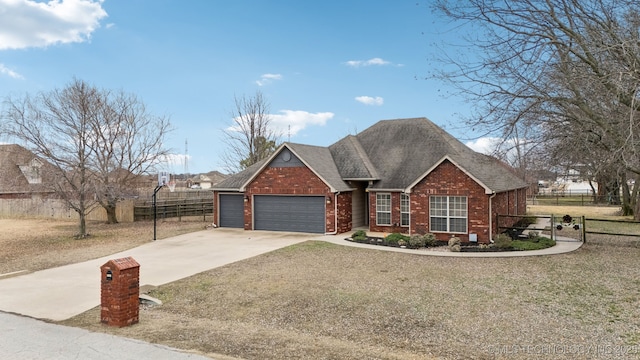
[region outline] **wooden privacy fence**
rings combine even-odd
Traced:
[[[213,200],[210,198],[204,198],[200,199],[161,200],[156,201],[156,208],[157,218],[180,218],[190,216],[202,216],[204,221],[206,221],[206,215],[213,215]],[[138,202],[134,207],[134,221],[147,220],[152,220],[154,217],[154,208],[151,201],[146,201],[144,202]]]
[[[4,217],[13,218],[17,217],[38,218],[67,219],[79,219],[78,214],[67,205],[63,200],[47,198],[32,197],[28,198],[8,199],[0,199],[0,217]],[[134,204],[133,200],[124,200],[119,202],[116,207],[116,215],[119,222],[134,222]],[[92,221],[107,221],[106,211],[98,205],[91,210],[86,216],[86,219]]]

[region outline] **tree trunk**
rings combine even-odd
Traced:
[[[634,220],[639,221],[640,221],[640,174],[636,174],[634,184],[631,196],[631,200],[632,206],[634,209]]]
[[[623,173],[621,182],[622,192],[622,205],[621,207],[623,216],[634,215],[634,202],[632,201],[630,188],[627,182],[626,175],[625,177]]]
[[[86,237],[87,236],[86,229],[86,215],[84,211],[80,211],[79,214],[79,232],[77,236],[78,239],[82,239]]]
[[[116,205],[112,205],[110,204],[103,208],[105,208],[107,216],[107,223],[111,224],[115,224],[118,223],[117,217],[116,214]]]

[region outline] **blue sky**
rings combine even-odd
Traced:
[[[298,0],[212,0],[208,1],[148,0],[60,0],[56,1],[0,0],[0,98],[30,94],[64,87],[75,77],[101,88],[123,90],[137,95],[153,114],[169,116],[174,129],[167,138],[167,144],[176,155],[172,164],[165,165],[168,171],[181,174],[185,168],[184,154],[188,152],[187,167],[190,174],[223,169],[221,155],[226,149],[221,130],[231,126],[234,96],[252,96],[259,89],[270,103],[274,125],[283,131],[283,141],[327,146],[347,135],[356,133],[383,119],[427,117],[464,142],[473,141],[477,135],[464,127],[460,118],[470,113],[468,106],[457,98],[444,96],[452,90],[437,80],[425,79],[439,64],[432,60],[440,44],[457,35],[445,30],[442,20],[433,17],[427,1],[389,0],[302,1]],[[481,151],[485,139],[479,139],[471,146]]]

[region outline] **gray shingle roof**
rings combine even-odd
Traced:
[[[378,180],[379,178],[376,168],[370,160],[359,141],[355,136],[350,135],[330,146],[329,148],[335,163],[343,179],[360,180]]]
[[[420,178],[439,161],[446,155],[477,179],[482,182],[485,187],[497,192],[527,186],[514,173],[508,170],[498,160],[476,152],[471,149],[438,126],[426,118],[411,118],[407,119],[386,120],[380,121],[356,136],[364,150],[375,165],[380,176],[380,181],[373,184],[372,188],[381,189],[405,189]]]
[[[285,145],[314,171],[318,174],[321,179],[336,191],[348,191],[352,189],[343,179],[337,167],[329,148],[325,147],[307,145],[291,143],[285,143]]]
[[[263,167],[265,163],[269,159],[264,159],[250,166],[244,170],[238,173],[229,176],[212,187],[214,190],[227,191],[240,191],[244,184],[248,181]]]
[[[355,136],[347,136],[329,147],[324,147],[290,143],[286,143],[278,151],[286,146],[336,191],[347,191],[351,188],[344,180],[373,180],[372,189],[399,190],[407,190],[424,176],[426,171],[432,168],[446,157],[461,167],[484,186],[488,192],[497,192],[526,187],[526,183],[519,179],[509,167],[492,157],[475,152],[426,118],[412,118],[380,121]],[[214,187],[216,189],[239,190],[249,182],[267,163],[262,162],[226,179]]]

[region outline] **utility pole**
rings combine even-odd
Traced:
[[[185,148],[184,165],[185,183],[189,177],[188,158],[188,139],[185,139]]]

